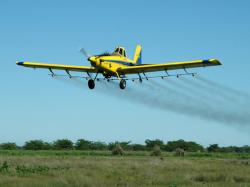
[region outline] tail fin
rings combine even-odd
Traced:
[[[142,62],[142,57],[141,52],[142,48],[139,44],[138,46],[137,44],[134,56],[134,63],[137,64],[141,64]]]

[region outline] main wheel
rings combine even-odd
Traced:
[[[95,85],[95,83],[93,79],[91,79],[88,81],[88,85],[89,89],[94,89]]]
[[[126,87],[126,80],[122,79],[120,82],[119,87],[120,85],[120,89],[125,89]]]

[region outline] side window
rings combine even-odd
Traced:
[[[126,57],[126,53],[124,49],[124,57]]]
[[[123,55],[123,51],[120,47],[119,54],[122,55]]]
[[[115,53],[119,53],[119,49],[118,47],[115,51]]]

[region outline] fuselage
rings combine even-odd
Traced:
[[[106,77],[117,76],[117,70],[122,67],[127,66],[131,66],[135,65],[134,61],[128,58],[117,54],[114,55],[104,56],[93,56],[89,58],[91,65],[98,69],[98,71],[104,75]]]

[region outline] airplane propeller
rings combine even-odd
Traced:
[[[91,63],[90,61],[90,57],[93,56],[89,54],[84,48],[80,48],[79,52],[83,54],[87,59],[90,63],[91,66],[93,67],[92,61]],[[89,74],[91,78],[92,73],[89,73]]]
[[[80,50],[80,54],[81,53],[87,58],[91,57],[91,55],[83,48],[81,48]]]
[[[80,48],[79,52],[83,54],[88,60],[92,55],[87,52],[84,48]],[[106,51],[106,52],[103,53],[98,55],[94,55],[96,56],[96,58],[104,56],[109,56],[112,54],[110,53]]]

